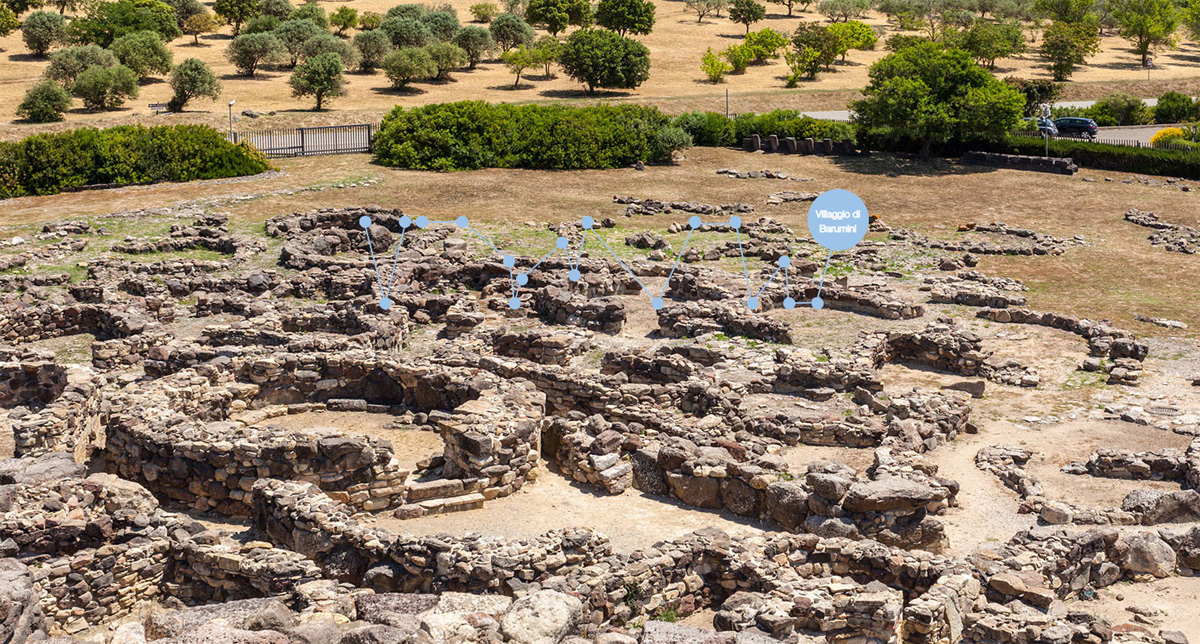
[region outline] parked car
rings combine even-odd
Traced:
[[[1028,129],[1033,129],[1035,124],[1038,134],[1054,137],[1059,135],[1059,131],[1054,122],[1046,118],[1038,118],[1031,117],[1023,119],[1028,125]]]
[[[1098,124],[1093,120],[1088,118],[1074,117],[1065,117],[1053,120],[1053,122],[1062,136],[1078,136],[1082,138],[1094,138],[1098,133]]]

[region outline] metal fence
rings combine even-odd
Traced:
[[[1184,144],[1160,144],[1152,147],[1148,142],[1129,139],[1113,139],[1103,138],[1103,130],[1098,137],[1089,140],[1076,136],[1065,136],[1049,137],[1053,140],[1058,140],[1109,145],[1154,149],[1200,154],[1200,146],[1195,147]],[[1032,135],[1023,135],[1027,138],[1038,140],[1042,140],[1042,136]]]
[[[373,151],[373,139],[379,128],[379,124],[356,124],[347,125],[261,130],[242,132],[233,132],[233,142],[247,141],[270,158],[295,157],[355,153],[367,153]]]

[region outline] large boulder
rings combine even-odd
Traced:
[[[575,631],[583,612],[583,603],[576,597],[552,590],[542,590],[530,594],[515,601],[511,609],[501,620],[502,632],[512,644],[557,644],[568,635]]]
[[[1141,489],[1130,492],[1123,501],[1122,510],[1142,514],[1142,523],[1146,525],[1155,525],[1169,523],[1188,523],[1200,521],[1200,493],[1195,490],[1184,490],[1169,492]]]
[[[808,494],[801,484],[789,481],[777,481],[769,484],[766,490],[765,500],[766,510],[771,519],[788,530],[797,531],[804,523],[808,515]]]
[[[177,637],[196,631],[200,626],[219,620],[233,629],[251,631],[271,629],[283,630],[292,626],[296,623],[296,615],[277,599],[262,598],[231,601],[222,603],[156,613],[152,614],[146,624],[147,635],[150,640]]]
[[[687,505],[703,508],[718,509],[722,507],[720,479],[711,477],[699,477],[671,472],[667,474],[667,481],[674,495]]]
[[[45,639],[46,620],[39,603],[39,594],[33,584],[33,578],[26,565],[14,559],[0,559],[0,644],[24,644]]]
[[[1122,567],[1129,572],[1150,574],[1162,578],[1170,576],[1176,571],[1177,558],[1175,551],[1157,533],[1147,531],[1126,536],[1121,539],[1129,547],[1122,562]]]
[[[853,484],[842,501],[843,508],[850,512],[874,512],[918,509],[937,499],[945,497],[938,490],[928,485],[900,478],[887,478],[874,481],[860,482]]]
[[[221,621],[215,621],[200,626],[188,632],[175,637],[162,640],[156,640],[154,644],[291,644],[287,636],[277,631],[251,631],[235,628]]]
[[[9,484],[17,484],[34,485],[43,482],[83,477],[86,467],[75,462],[71,452],[52,452],[37,457],[17,458],[0,461],[0,485]]]

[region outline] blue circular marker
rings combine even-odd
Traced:
[[[751,296],[747,299],[746,303],[748,307],[752,310],[758,309],[759,305],[759,298]]]
[[[401,227],[406,229],[412,225],[412,220],[409,216],[405,215],[399,219],[399,223]]]
[[[869,226],[869,216],[864,202],[856,195],[848,190],[834,189],[821,194],[810,206],[808,217],[808,224],[810,232],[817,243],[832,251],[842,251],[850,249],[863,239]]]
[[[742,222],[740,217],[736,215],[730,216],[729,223],[730,227],[736,230],[740,229]]]
[[[815,297],[812,301],[812,305],[815,310],[819,310],[823,308],[824,304],[823,299],[819,297]]]
[[[592,229],[594,224],[594,219],[590,216],[584,216],[581,221],[583,229]]]
[[[520,286],[524,286],[529,282],[529,278],[527,273],[521,273],[516,276],[516,283]]]
[[[791,262],[790,257],[785,255],[786,256],[781,256],[778,260],[778,266],[782,268],[786,268],[790,266]]]
[[[515,267],[515,258],[510,255],[504,255],[502,262],[505,267],[510,268]]]
[[[384,297],[380,300],[379,305],[382,310],[387,311],[393,306],[393,302],[388,297]]]
[[[573,282],[578,282],[581,278],[581,272],[577,269],[571,269],[568,274],[568,279]]]
[[[702,226],[702,222],[700,216],[691,216],[688,221],[689,225],[693,230],[698,229]]]
[[[568,238],[564,237],[557,237],[556,244],[557,248],[565,250],[568,246],[569,242]]]
[[[783,304],[784,308],[788,310],[794,309],[796,305],[796,301],[791,296],[784,298]]]
[[[508,302],[511,309],[515,310],[520,308],[521,302],[518,297],[514,296]]]
[[[372,219],[368,216],[363,215],[358,221],[360,227],[364,229],[368,229],[372,224]]]
[[[423,229],[428,226],[429,220],[424,216],[419,216],[415,221],[417,227]]]
[[[456,225],[460,228],[465,228],[469,227],[469,219],[465,216],[458,216],[455,221]]]
[[[664,306],[664,300],[660,297],[654,297],[651,301],[651,305],[654,310],[661,310]]]

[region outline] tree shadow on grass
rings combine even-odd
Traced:
[[[922,158],[918,155],[883,153],[876,153],[866,157],[851,157],[835,156],[830,159],[841,169],[850,173],[893,177],[908,176],[925,176],[932,177],[983,174],[994,172],[1000,168],[964,164],[958,161],[934,156]]]
[[[500,91],[508,91],[513,92],[518,91],[535,89],[535,85],[523,83],[514,86],[512,83],[506,83],[501,85],[495,85],[487,87],[486,89]]]
[[[378,87],[371,88],[376,94],[394,96],[418,96],[427,93],[427,91],[418,87],[411,85],[397,88],[392,86]]]
[[[23,52],[21,53],[11,53],[7,56],[10,62],[46,62],[49,60],[49,56],[42,56],[29,52]]]

